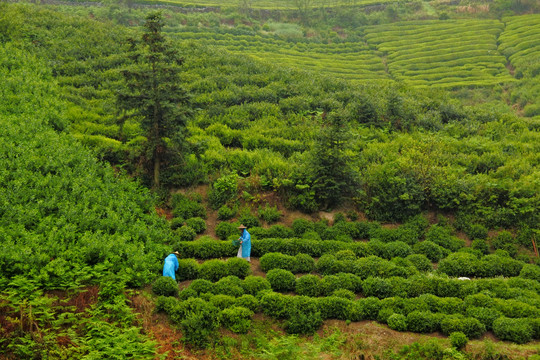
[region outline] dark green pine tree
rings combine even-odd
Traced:
[[[179,77],[183,60],[175,49],[167,41],[162,32],[163,25],[163,17],[158,11],[147,16],[141,41],[130,39],[130,54],[133,64],[124,70],[125,87],[118,95],[118,102],[119,108],[129,115],[120,119],[121,126],[127,116],[135,116],[141,119],[140,126],[147,140],[144,155],[145,170],[151,179],[153,188],[160,188],[160,174],[164,165],[176,156],[182,147],[187,120],[191,113],[188,94],[182,86]]]
[[[329,113],[322,121],[321,127],[316,137],[314,146],[311,152],[309,168],[310,176],[312,180],[312,188],[315,192],[315,196],[317,201],[322,208],[329,208],[338,204],[339,202],[352,195],[358,183],[356,175],[351,166],[351,157],[347,155],[347,151],[350,147],[352,138],[347,124],[343,117],[338,113]]]

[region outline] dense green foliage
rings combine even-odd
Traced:
[[[293,15],[276,12],[276,21],[267,21],[260,15],[164,11],[163,20],[169,49],[182,54],[182,69],[165,67],[159,90],[144,82],[151,75],[127,45],[143,31],[116,24],[143,24],[148,11],[108,4],[102,8],[0,3],[0,316],[13,332],[2,332],[1,352],[12,358],[155,358],[154,344],[141,332],[125,290],[152,284],[156,295],[176,295],[178,288],[173,279],[160,277],[163,258],[174,249],[181,253],[178,280],[194,280],[177,298],[158,296],[155,309],[167,313],[172,323],[180,327],[187,345],[201,347],[212,345],[221,326],[239,334],[249,332],[255,312],[283,321],[283,327],[290,334],[313,334],[327,318],[351,321],[376,320],[398,331],[443,332],[456,348],[492,329],[499,339],[522,343],[539,339],[539,262],[531,263],[531,239],[537,238],[540,219],[538,105],[538,14],[490,19],[463,19],[384,22],[410,19],[392,12],[415,5],[405,2],[368,15],[337,7],[334,12],[298,6]],[[249,262],[237,258],[230,237],[237,237],[240,222],[251,228],[253,252],[268,277],[252,276]],[[290,228],[278,223],[284,206],[306,212],[342,206],[351,211],[336,215],[333,222],[296,219]],[[143,98],[155,106],[157,98],[164,101],[164,133],[157,134],[147,115],[155,108],[132,103]],[[443,358],[440,349],[409,347],[401,353],[417,358]],[[61,305],[88,291],[93,303],[78,309]],[[210,185],[204,195],[182,189],[168,198],[167,190],[201,184]],[[217,242],[204,220],[218,210]],[[456,216],[429,221],[421,214],[427,210]],[[497,16],[515,5],[493,1]],[[155,204],[171,212],[172,221],[156,215]],[[165,186],[153,196],[143,185]],[[161,52],[142,52],[150,63]],[[196,111],[188,121],[187,97]],[[389,228],[373,221],[404,222]],[[324,13],[329,21],[323,25],[313,23]],[[470,105],[485,94],[485,105]],[[534,11],[536,7],[523,3],[521,11]],[[516,113],[497,99],[516,105]],[[371,221],[356,221],[361,211]],[[164,170],[152,178],[156,163]],[[456,89],[452,95],[434,87]],[[294,18],[298,23],[279,23]]]

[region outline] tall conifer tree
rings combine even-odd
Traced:
[[[152,180],[152,186],[156,188],[160,187],[160,174],[163,166],[170,158],[174,151],[178,151],[181,147],[187,119],[190,113],[189,96],[181,85],[179,77],[183,60],[173,46],[167,42],[162,32],[163,25],[163,17],[158,11],[147,16],[141,41],[131,40],[130,57],[133,61],[133,65],[123,71],[126,85],[124,90],[119,93],[118,98],[119,107],[132,115],[141,118],[141,128],[147,140],[145,150],[146,169]]]

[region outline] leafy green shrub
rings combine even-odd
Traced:
[[[179,266],[176,275],[178,281],[193,280],[199,278],[199,269],[200,267],[198,263],[195,259],[178,259]]]
[[[296,279],[293,273],[287,270],[279,269],[273,269],[268,271],[266,279],[269,281],[273,290],[279,292],[293,291],[295,288],[295,281]]]
[[[206,229],[206,223],[203,218],[198,217],[194,217],[186,220],[186,225],[191,228],[198,234],[203,233]]]
[[[189,289],[191,289],[200,295],[200,294],[209,293],[213,292],[213,284],[211,281],[204,279],[196,279],[190,284]]]
[[[278,225],[274,225],[267,229],[267,237],[272,238],[279,238],[288,239],[292,237],[293,237],[293,233],[291,229],[279,224]]]
[[[457,251],[465,245],[464,240],[458,238],[452,235],[452,230],[448,227],[443,226],[436,224],[430,227],[426,233],[425,238],[426,241],[430,241],[443,247],[453,252]]]
[[[321,280],[318,276],[309,274],[300,277],[296,279],[295,289],[297,294],[303,296],[316,297],[320,295],[320,288]]]
[[[289,316],[290,299],[284,295],[279,293],[271,292],[267,292],[260,298],[260,305],[265,315],[278,319],[283,319]]]
[[[465,347],[469,339],[468,338],[463,332],[454,332],[450,334],[449,338],[452,346],[459,350]]]
[[[350,320],[353,307],[353,301],[347,299],[334,296],[327,297],[317,298],[318,308],[320,312],[323,319],[327,319]]]
[[[189,345],[199,348],[206,348],[210,343],[213,336],[219,325],[219,312],[216,307],[203,301],[203,304],[194,311],[188,312],[184,320],[180,322],[183,336],[182,340]]]
[[[394,330],[404,332],[402,331],[407,331],[408,328],[406,316],[401,314],[394,313],[387,318],[387,323],[390,328]]]
[[[346,289],[337,289],[330,295],[333,296],[350,300],[354,300],[356,297],[355,293],[353,291]]]
[[[306,232],[315,230],[314,229],[314,223],[306,219],[298,218],[293,221],[292,226],[293,231],[295,236],[298,237],[302,237]]]
[[[178,193],[171,196],[171,205],[174,217],[187,219],[191,218],[196,217],[206,218],[206,210],[200,201],[195,201],[188,198],[190,197],[180,193]]]
[[[260,259],[260,266],[263,271],[267,272],[273,269],[283,269],[292,271],[295,267],[295,258],[292,256],[280,253],[275,252],[271,252],[263,255]]]
[[[342,268],[342,263],[336,259],[335,255],[327,254],[323,254],[319,259],[316,264],[316,268],[318,272],[324,275],[334,274],[338,272],[341,272]]]
[[[224,327],[236,333],[247,333],[251,325],[251,317],[253,316],[253,312],[249,309],[244,307],[236,306],[235,307],[227,308],[221,311],[220,315],[221,323]]]
[[[406,260],[410,261],[419,271],[424,272],[432,271],[433,270],[433,266],[431,262],[427,257],[426,255],[420,254],[412,254],[408,256],[407,255]]]
[[[190,241],[194,240],[197,234],[195,230],[188,226],[185,225],[183,226],[174,231],[177,236],[179,241]]]
[[[540,266],[538,265],[529,264],[525,264],[518,275],[522,278],[535,280],[539,282],[540,282]]]
[[[380,278],[376,277],[368,277],[363,283],[363,287],[364,295],[368,297],[372,297],[372,296],[376,297],[380,299],[392,296],[393,290],[391,284],[385,279]]]
[[[285,323],[285,329],[287,333],[294,334],[303,334],[310,335],[319,329],[323,322],[321,314],[318,310],[316,302],[312,301],[312,299],[301,296],[298,296],[293,299],[289,313],[289,318]]]
[[[236,299],[235,302],[235,306],[239,306],[247,308],[254,312],[259,312],[259,302],[255,296],[248,294],[244,294]]]
[[[220,279],[220,280],[215,283],[213,289],[213,293],[218,294],[223,294],[232,296],[236,297],[240,296],[244,294],[243,286],[243,281],[237,277],[232,275],[230,275]]]
[[[425,255],[431,262],[438,262],[448,254],[449,252],[445,249],[431,241],[426,240],[418,243],[413,246],[414,253]]]
[[[234,305],[235,303],[235,297],[230,295],[224,294],[216,294],[211,296],[210,296],[207,301],[218,309],[221,310],[228,308]]]
[[[491,243],[494,249],[498,249],[505,250],[512,256],[516,256],[517,250],[516,241],[513,236],[509,231],[500,231],[496,237],[491,240]]]
[[[282,214],[277,208],[276,206],[272,207],[268,206],[268,203],[264,208],[260,207],[259,206],[258,214],[260,218],[264,221],[268,223],[273,223],[277,221],[281,218]]]
[[[227,272],[229,275],[233,275],[237,277],[242,279],[249,275],[251,271],[250,265],[251,264],[244,259],[238,258],[231,258],[226,261],[227,268]]]
[[[472,241],[471,246],[472,249],[480,251],[484,255],[489,253],[489,247],[486,241],[485,240],[477,239]]]
[[[169,224],[171,229],[174,230],[175,230],[181,227],[185,224],[185,219],[181,217],[174,217],[170,222]]]
[[[470,239],[486,240],[488,236],[488,229],[484,226],[480,224],[474,224],[470,226],[466,230],[465,232]]]
[[[286,321],[284,326],[287,333],[292,334],[298,334],[311,335],[319,329],[323,322],[320,312],[309,312],[293,309],[291,312],[290,318]]]
[[[502,250],[497,250],[495,254],[488,255],[481,258],[477,264],[478,270],[478,276],[487,277],[505,276],[509,277],[513,277],[518,276],[520,272],[525,264],[521,261],[515,260],[508,256],[506,252]]]
[[[329,296],[336,290],[341,289],[346,289],[352,291],[353,293],[361,290],[361,281],[356,275],[340,273],[336,275],[328,275],[323,278],[319,286],[321,294]]]
[[[524,302],[513,299],[504,300],[502,299],[495,299],[495,309],[501,312],[505,316],[515,318],[535,318],[540,316],[540,311],[535,305],[531,305]]]
[[[385,246],[385,254],[384,258],[390,259],[396,257],[402,257],[404,258],[411,254],[412,254],[412,250],[410,246],[407,244],[401,241],[395,241],[393,242],[387,243]]]
[[[227,265],[224,261],[217,259],[213,259],[207,261],[200,266],[200,278],[208,280],[215,282],[224,277],[228,275],[228,270]]]
[[[238,223],[239,222],[244,225],[248,228],[258,227],[261,225],[257,217],[253,215],[249,212],[249,209],[245,209],[247,210],[243,212],[238,219]]]
[[[452,315],[447,315],[441,320],[440,324],[441,330],[444,334],[449,335],[454,332],[462,332],[469,338],[477,338],[481,336],[486,331],[486,327],[477,319],[468,317],[458,314],[454,314]]]
[[[199,297],[199,293],[198,295],[197,292],[189,288],[184,288],[186,289],[181,290],[178,296],[179,299],[183,301],[188,299],[191,298],[195,298]]]
[[[497,319],[503,316],[501,312],[493,308],[485,307],[470,306],[466,308],[466,315],[473,318],[477,319],[485,326],[487,330],[492,330],[493,322]]]
[[[242,286],[244,289],[245,293],[253,295],[257,295],[260,291],[265,290],[270,290],[271,286],[270,282],[265,278],[262,277],[249,275],[244,280]]]
[[[377,320],[378,314],[381,309],[381,302],[378,298],[374,297],[366,297],[368,298],[363,298],[356,301],[357,307],[358,308],[354,309],[360,313],[356,316],[358,320]]]
[[[476,275],[478,271],[478,260],[476,255],[460,252],[450,254],[447,258],[440,261],[438,268],[438,270],[451,276],[457,276],[455,277],[463,276],[467,277]]]
[[[234,235],[238,235],[238,237],[240,237],[240,233],[238,227],[238,225],[234,223],[224,222],[220,222],[215,229],[217,237],[222,240],[226,240],[229,236]]]
[[[338,260],[342,261],[343,260],[356,260],[357,258],[356,254],[351,250],[340,250],[335,254],[335,258]]]
[[[154,283],[152,289],[153,293],[157,295],[170,296],[176,296],[178,293],[178,285],[176,281],[170,277],[162,276],[157,279]]]
[[[235,174],[229,174],[231,175],[226,175],[219,178],[213,183],[208,195],[208,201],[210,205],[214,210],[218,209],[229,201],[233,199],[237,196],[238,188],[238,182],[237,184],[238,176]]]
[[[534,335],[534,330],[529,320],[528,319],[514,318],[516,319],[511,318],[501,317],[493,322],[493,330],[495,334],[499,339],[511,341],[519,344],[523,344],[528,342],[532,340]]]
[[[158,298],[156,302],[155,309],[156,312],[164,312],[168,314],[171,310],[173,307],[177,305],[178,301],[175,297],[169,296],[158,296]]]
[[[296,273],[308,273],[312,272],[315,268],[315,262],[313,258],[309,255],[300,253],[294,257],[294,264],[293,271]]]
[[[236,210],[234,209],[232,209],[226,205],[224,205],[220,207],[218,211],[218,219],[221,220],[229,220],[233,218],[236,214]]]
[[[407,315],[407,320],[408,330],[413,332],[424,333],[430,333],[439,330],[439,319],[436,315],[429,311],[413,311]]]

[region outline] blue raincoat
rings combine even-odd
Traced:
[[[174,279],[175,279],[175,272],[178,270],[179,266],[178,260],[175,254],[170,254],[165,258],[163,270],[163,276],[168,276]]]
[[[242,249],[242,257],[245,258],[250,257],[251,249],[251,237],[247,229],[243,229],[242,235],[241,237],[242,245],[241,243]]]

